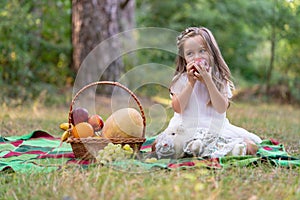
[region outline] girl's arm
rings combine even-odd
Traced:
[[[216,110],[219,113],[223,113],[227,110],[229,102],[228,103],[228,98],[226,97],[221,93],[219,91],[214,83],[212,79],[212,74],[211,76],[212,71],[212,67],[209,68],[209,71],[206,70],[206,66],[202,66],[202,64],[197,70],[199,71],[195,73],[195,76],[200,82],[202,78],[203,79],[205,83],[208,90],[212,105]]]
[[[216,110],[216,111],[220,113],[224,113],[227,110],[228,106],[228,98],[227,98],[219,92],[219,91],[213,81],[212,78],[208,77],[203,77],[205,81],[206,85],[207,88],[209,93],[212,104],[212,105]]]
[[[194,62],[189,62],[186,67],[187,75],[188,80],[186,85],[182,91],[178,94],[177,95],[173,94],[172,97],[172,107],[174,111],[178,113],[182,113],[185,109],[188,103],[194,87],[195,81],[196,83],[197,78],[194,77],[194,72],[192,69],[194,65]]]
[[[178,95],[174,94],[172,96],[172,107],[174,111],[178,113],[182,113],[187,105],[189,101],[189,99],[193,90],[194,84],[192,84],[189,82],[187,82],[186,87],[185,86],[181,93],[177,94]]]

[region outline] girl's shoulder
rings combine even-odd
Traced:
[[[185,71],[184,73],[178,74],[173,77],[172,81],[176,82],[179,81],[187,81],[188,79],[187,78],[187,74]]]
[[[188,80],[187,78],[187,74],[185,73],[181,73],[183,74],[179,74],[175,75],[172,81],[172,84],[170,88],[171,92],[175,94],[179,92],[183,89],[186,84]]]

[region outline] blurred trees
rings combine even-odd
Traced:
[[[50,94],[55,91],[57,87],[62,87],[68,83],[73,75],[69,69],[71,52],[71,46],[70,39],[71,33],[70,12],[70,2],[65,0],[57,1],[46,1],[34,0],[30,1],[10,0],[0,1],[0,15],[1,19],[0,24],[0,82],[1,86],[0,103],[20,104],[24,101],[30,101],[42,94],[46,95],[46,93]]]
[[[139,26],[152,26],[165,27],[179,31],[183,30],[189,26],[206,26],[213,32],[219,44],[223,55],[233,74],[243,86],[249,86],[249,84],[258,84],[262,85],[260,92],[273,92],[269,90],[279,85],[288,91],[282,95],[292,95],[298,102],[300,99],[300,55],[299,51],[300,43],[298,34],[300,30],[300,1],[288,0],[267,0],[263,1],[257,0],[246,1],[242,0],[178,0],[170,1],[148,0],[137,0],[138,4],[137,9],[137,21]]]
[[[136,27],[162,27],[182,32],[187,26],[206,26],[212,31],[218,42],[224,57],[241,87],[257,84],[263,85],[264,89],[269,88],[270,92],[279,85],[285,88],[293,98],[300,102],[300,39],[299,35],[300,29],[300,1],[292,0],[253,0],[249,1],[241,0],[136,0],[135,16]],[[71,17],[72,5],[70,0],[43,1],[35,0],[30,1],[18,0],[2,0],[0,4],[0,82],[2,90],[0,94],[1,102],[7,102],[16,101],[16,103],[36,98],[44,91],[50,93],[71,83],[75,76],[71,66],[72,62],[72,41],[71,36],[72,26]],[[147,62],[164,63],[173,64],[175,56],[158,50],[146,51],[141,50],[139,60],[147,58]],[[123,23],[125,17],[118,12],[118,21]],[[124,29],[119,30],[105,37],[109,37],[113,34]],[[119,0],[118,2],[128,2]],[[97,0],[101,2],[105,0]]]
[[[295,75],[297,74],[297,68],[299,69],[299,64],[300,59],[299,54],[295,54],[295,50],[299,49],[299,45],[293,45],[294,41],[299,43],[299,39],[298,32],[300,31],[299,8],[299,2],[278,0],[273,0],[271,1],[257,1],[256,4],[250,4],[249,7],[251,12],[257,13],[257,15],[248,18],[246,22],[253,24],[262,29],[263,30],[259,32],[263,37],[258,45],[263,44],[269,45],[269,60],[266,65],[266,76],[265,80],[267,93],[269,94],[271,85],[274,80],[277,82],[276,77],[272,77],[273,73],[282,73],[288,76],[282,76],[278,78],[282,79],[283,78],[293,80]],[[287,50],[290,45],[297,47],[292,51]],[[291,66],[290,62],[295,62],[296,65]],[[290,70],[291,74],[288,73]]]

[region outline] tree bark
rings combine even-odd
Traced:
[[[270,38],[271,44],[271,51],[269,67],[268,66],[266,77],[266,94],[269,94],[270,92],[270,87],[273,69],[274,67],[275,54],[276,38],[276,21],[275,17],[276,13],[276,9],[277,1],[275,1],[272,11],[273,15],[273,21],[271,29],[271,34]]]
[[[275,51],[276,40],[276,36],[275,27],[272,27],[271,42],[271,49],[270,62],[269,67],[267,71],[266,84],[266,94],[269,94],[271,85],[270,86],[271,82],[272,72],[274,67]]]
[[[134,25],[134,0],[72,0],[72,42],[73,48],[72,63],[72,67],[77,73],[83,61],[94,48],[103,41],[125,30],[131,29]],[[124,70],[124,65],[121,57],[115,60],[112,60],[110,65],[106,69],[99,79],[100,80],[107,80],[114,81],[118,79]],[[119,49],[121,44],[118,40],[113,40],[107,52],[108,54]],[[90,76],[87,73],[87,83],[94,80],[88,80]]]

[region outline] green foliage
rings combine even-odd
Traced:
[[[299,100],[299,80],[296,78],[300,76],[300,40],[299,36],[300,26],[300,1],[290,0],[253,0],[249,1],[241,0],[225,0],[221,1],[213,0],[136,0],[136,27],[154,27],[167,28],[177,31],[182,31],[188,26],[205,26],[211,29],[217,40],[224,57],[238,83],[242,80],[245,86],[266,83],[266,73],[270,66],[272,30],[275,30],[275,37],[276,41],[274,66],[271,79],[272,85],[285,84],[290,89],[293,96]],[[58,88],[62,88],[68,84],[72,83],[74,75],[70,68],[72,54],[71,39],[71,0],[43,1],[35,0],[31,1],[11,0],[2,0],[0,4],[0,84],[2,88],[0,95],[0,102],[20,104],[24,101],[29,101],[37,98],[46,91],[48,97],[55,95]],[[174,66],[175,55],[171,53],[157,49],[148,49],[135,52],[139,63],[156,63],[172,67]],[[132,63],[132,58],[124,56],[127,71],[135,67],[137,63]],[[151,92],[143,91],[143,93],[151,95],[159,93],[160,87],[154,87]]]
[[[66,85],[66,82],[71,75],[69,68],[71,57],[71,46],[70,39],[71,35],[70,12],[70,1],[38,1],[40,0],[28,1],[9,0],[0,2],[0,14],[1,18],[0,27],[0,41],[0,84],[4,86],[1,95],[1,102],[10,103],[12,99],[15,99],[14,103],[20,103],[27,100],[35,99],[44,90],[53,95],[57,88]]]
[[[276,86],[281,79],[288,80],[289,87],[293,95],[299,96],[299,92],[296,94],[300,89],[295,78],[300,76],[299,34],[300,24],[300,1],[274,0],[268,0],[264,1],[256,0],[249,1],[239,0],[226,0],[222,1],[210,0],[199,0],[187,1],[176,0],[169,1],[147,0],[145,1],[137,0],[137,22],[139,26],[143,26],[166,27],[174,30],[181,31],[190,26],[206,26],[212,31],[216,38],[222,53],[234,76],[241,80],[245,80],[249,85],[258,83],[262,84],[266,84],[266,74],[270,65],[272,30],[275,30],[276,43],[275,48],[275,57],[274,68],[272,72],[271,83]],[[156,61],[159,62],[163,59],[156,55]]]

